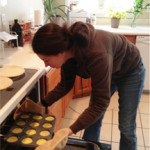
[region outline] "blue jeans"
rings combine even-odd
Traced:
[[[129,74],[126,74],[125,76],[113,81],[112,80],[111,89],[111,96],[113,95],[116,90],[118,90],[119,100],[119,120],[120,140],[120,150],[137,150],[137,146],[136,127],[136,117],[138,105],[140,100],[144,85],[145,73],[145,69],[143,63],[141,62],[139,66],[136,70]],[[102,120],[104,116],[104,113],[99,120],[95,123],[89,127],[85,129],[85,130],[84,134],[82,138],[85,140],[99,142],[100,132],[101,127],[102,123]]]

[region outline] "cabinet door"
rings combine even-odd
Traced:
[[[74,94],[73,98],[79,98],[85,96],[89,96],[91,92],[91,78],[88,79],[84,79],[78,76],[76,78],[74,89]]]
[[[76,77],[74,88],[74,94],[73,98],[78,98],[83,97],[83,92],[81,82],[82,82],[81,77],[77,76]]]
[[[91,93],[91,78],[87,79],[82,79],[82,84],[83,92],[83,96],[89,96]]]
[[[57,85],[61,78],[60,73],[60,69],[56,69],[52,68],[46,75],[46,89],[47,93],[46,94],[50,91]]]
[[[135,44],[136,38],[136,36],[134,35],[125,35],[125,36],[128,40],[134,44]]]
[[[68,108],[73,96],[73,88],[67,95],[62,98],[62,103],[63,101],[62,105],[63,103],[63,110],[62,114],[63,118],[64,118]]]
[[[63,108],[62,99],[60,99],[49,107],[48,108],[48,114],[54,115],[56,117],[56,121],[55,125],[54,132],[58,130],[62,121]],[[61,78],[60,75],[60,69],[56,69],[52,68],[46,75],[46,94],[50,91],[57,85]]]
[[[48,114],[53,115],[56,117],[56,121],[54,131],[55,133],[60,127],[61,123],[63,120],[63,115],[62,117],[63,113],[63,103],[62,99],[60,100],[59,100],[51,105],[52,106],[48,107]]]

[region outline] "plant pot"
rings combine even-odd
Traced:
[[[116,18],[111,18],[111,27],[114,28],[118,28],[119,27],[120,19]]]
[[[55,17],[53,17],[53,22],[59,25],[60,26],[62,26],[63,22],[62,18],[59,16],[57,16],[55,20]]]
[[[46,16],[45,19],[46,17],[45,22],[45,24],[50,23],[55,23],[61,26],[62,26],[63,22],[62,18],[59,16],[55,17],[57,18],[53,17]],[[49,19],[50,18],[52,19]]]

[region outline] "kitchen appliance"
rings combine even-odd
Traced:
[[[143,62],[145,66],[146,72],[145,81],[144,92],[150,93],[150,36],[136,36],[136,45],[138,48],[142,57]]]
[[[6,90],[2,91],[0,91],[1,92],[1,96],[2,104],[0,111],[0,124],[1,122],[0,129],[0,149],[3,150],[12,150],[12,147],[5,142],[5,139],[7,136],[12,127],[12,123],[13,125],[15,122],[13,119],[13,114],[14,116],[15,109],[20,102],[20,104],[25,101],[23,100],[27,97],[28,97],[34,101],[36,102],[40,100],[40,97],[39,92],[40,94],[39,85],[39,80],[43,74],[49,70],[49,68],[45,68],[47,69],[41,73],[39,76],[38,70],[34,69],[25,69],[25,74],[22,75],[13,79],[14,82],[12,86]],[[66,147],[65,146],[64,150],[82,150],[86,149],[93,150],[111,150],[111,146],[110,144],[96,143],[91,142],[82,140],[83,139],[77,139],[69,138]],[[32,147],[20,147],[19,145],[15,147],[15,150],[34,150],[34,148]],[[32,80],[32,84],[28,85],[29,79],[30,81],[33,76],[37,77],[36,80]],[[16,99],[16,94],[17,96],[19,92],[20,93],[18,97]],[[9,105],[10,107],[6,109],[6,106]],[[25,91],[23,93],[22,91],[25,87]],[[15,98],[15,102],[14,100]]]
[[[3,150],[7,150],[7,146],[4,141],[4,139],[7,134],[12,126],[12,125],[14,122],[13,117],[15,110],[19,104],[21,104],[25,99],[25,97],[29,97],[31,99],[35,102],[39,101],[40,99],[40,85],[39,80],[46,70],[44,68],[43,70],[31,69],[25,68],[25,72],[23,75],[13,78],[12,77],[13,82],[12,86],[9,88],[5,90],[0,91],[0,132],[0,149]]]
[[[1,98],[0,105],[0,123],[2,123],[9,114],[14,109],[25,96],[32,95],[34,94],[35,95],[30,98],[34,100],[35,100],[36,103],[39,99],[40,101],[40,93],[39,82],[38,78],[39,78],[43,75],[41,73],[39,76],[38,71],[39,70],[33,69],[25,69],[25,73],[20,76],[13,78],[12,77],[13,82],[12,86],[9,88],[5,90],[0,91]],[[35,79],[31,81],[30,81],[34,75],[35,77]],[[38,76],[37,75],[38,73]]]

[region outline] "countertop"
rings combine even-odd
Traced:
[[[21,47],[17,48],[5,48],[4,51],[4,58],[1,58],[0,61],[0,66],[11,65],[17,65],[21,66],[25,68],[33,69],[37,69],[37,71],[22,87],[0,110],[0,123],[4,122],[3,121],[9,114],[17,105],[31,89],[38,81],[46,71],[46,69],[43,61],[39,59],[37,55],[36,54],[32,52],[30,45],[26,44],[22,49]]]
[[[133,28],[129,26],[123,26],[121,25],[117,28],[111,28],[110,24],[109,26],[104,25],[106,26],[102,25],[103,26],[99,25],[95,25],[94,27],[97,29],[100,29],[108,31],[115,33],[127,35],[144,35],[142,36],[146,35],[150,35],[150,27],[146,26],[138,26],[134,28]]]

